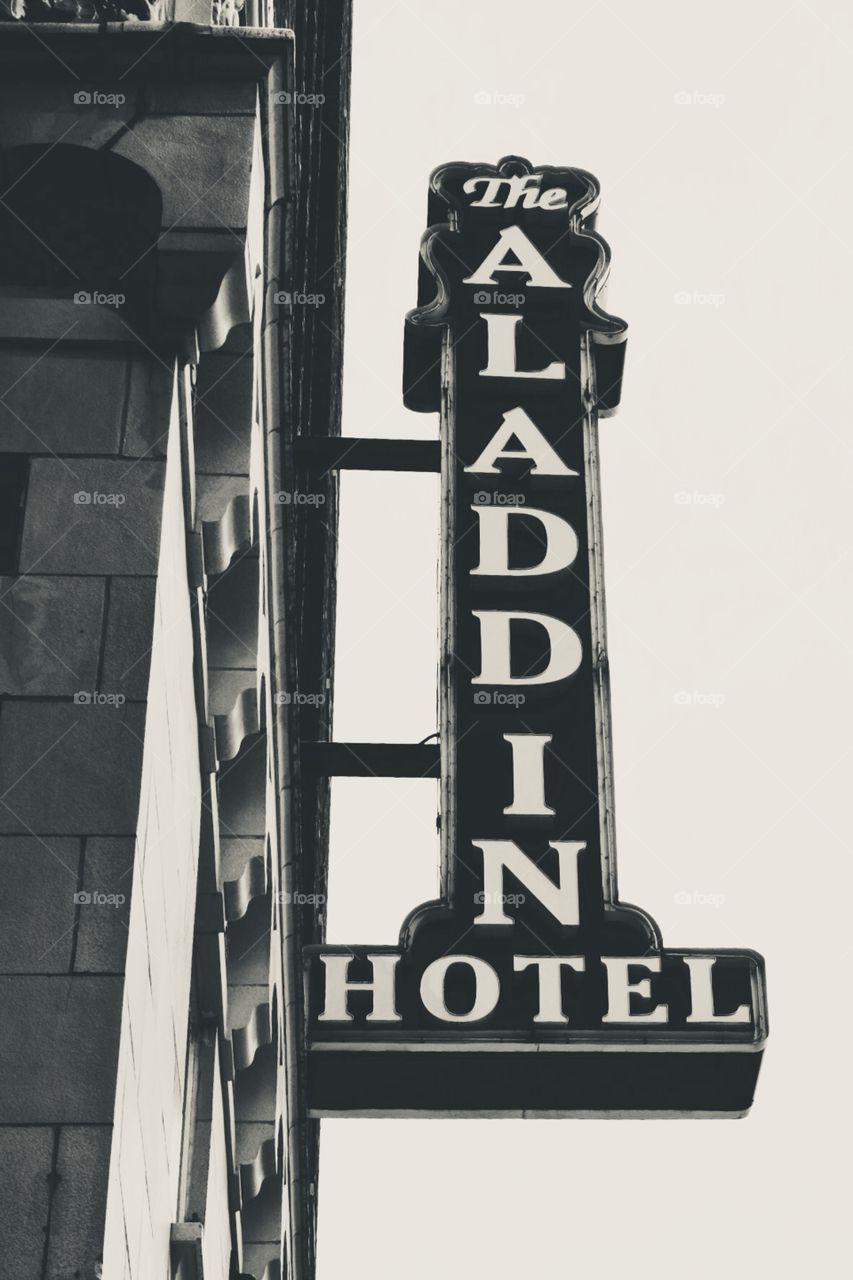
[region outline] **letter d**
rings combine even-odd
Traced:
[[[514,611],[474,611],[473,615],[480,621],[481,645],[481,673],[471,679],[473,684],[513,686],[535,686],[557,682],[571,676],[580,666],[583,655],[581,643],[575,631],[566,623],[549,615]],[[522,675],[513,677],[511,673],[511,625],[512,621],[524,621],[536,623],[546,631],[550,646],[550,656],[545,670],[536,675]]]

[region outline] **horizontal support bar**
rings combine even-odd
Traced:
[[[316,742],[302,741],[301,754],[303,771],[317,776],[439,778],[439,748],[437,743],[408,744]]]
[[[295,460],[299,464],[327,470],[343,469],[424,472],[440,473],[440,442],[436,440],[309,436],[296,439],[293,443]]]

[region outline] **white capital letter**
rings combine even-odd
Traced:
[[[653,973],[661,972],[661,957],[650,956],[641,958],[629,957],[601,957],[607,973],[608,1001],[608,1011],[602,1020],[606,1023],[662,1023],[668,1020],[668,1005],[659,1004],[649,1012],[632,1014],[630,1008],[630,997],[632,992],[644,998],[651,998],[651,979],[645,978],[633,983],[629,981],[629,967],[642,967]]]
[[[695,956],[684,956],[683,959],[689,971],[691,988],[691,1012],[686,1021],[692,1023],[750,1023],[751,1014],[749,1005],[741,1005],[731,1014],[717,1014],[714,1010],[712,975],[713,967],[716,962],[715,957]]]
[[[351,955],[332,954],[321,956],[326,972],[325,985],[326,989],[324,1009],[317,1021],[353,1021],[353,1015],[348,1012],[348,992],[353,991],[369,991],[373,993],[372,1011],[366,1017],[367,1022],[390,1022],[402,1020],[396,1009],[395,992],[395,974],[400,954],[370,954],[365,958],[372,963],[374,978],[373,982],[348,982],[348,970],[352,959]]]
[[[495,198],[502,185],[508,183],[508,179],[496,177],[489,177],[484,175],[468,179],[463,185],[463,191],[467,194],[473,194],[479,184],[485,184],[485,190],[483,196],[479,199],[471,202],[472,207],[480,207],[497,208],[501,207]]]
[[[497,242],[484,260],[472,275],[464,279],[463,283],[479,285],[495,284],[494,271],[529,273],[529,287],[571,288],[571,284],[560,279],[519,225],[511,225],[500,231]],[[515,263],[504,261],[510,252],[519,260]]]
[[[477,957],[466,955],[446,955],[432,962],[423,973],[420,986],[421,999],[426,1010],[434,1016],[445,1022],[466,1023],[477,1021],[489,1015],[497,1005],[500,994],[499,978],[495,970],[485,961]],[[468,1013],[459,1015],[448,1010],[445,999],[445,986],[447,970],[454,964],[465,964],[469,966],[475,978],[475,991],[474,1002]]]
[[[553,815],[556,811],[545,803],[544,766],[544,751],[547,744],[552,741],[552,735],[524,733],[520,734],[503,734],[503,739],[510,744],[512,753],[513,799],[511,804],[503,809],[504,815],[545,816]]]
[[[585,959],[580,956],[565,957],[553,956],[527,956],[515,955],[514,960],[514,972],[520,972],[532,966],[537,966],[539,978],[539,1009],[533,1021],[537,1023],[557,1023],[568,1024],[569,1018],[564,1014],[562,1004],[561,975],[562,968],[566,967],[581,973],[585,971]]]
[[[572,675],[580,666],[583,654],[580,640],[574,630],[566,623],[549,615],[516,611],[474,611],[473,615],[480,621],[481,637],[481,673],[471,679],[473,684],[524,686],[535,686],[559,681]],[[533,622],[542,626],[548,634],[550,653],[547,667],[538,675],[513,677],[511,673],[511,656],[510,623],[515,620]]]
[[[564,519],[551,512],[530,507],[518,508],[473,505],[471,509],[478,515],[480,558],[478,566],[470,571],[472,575],[521,577],[557,573],[567,568],[572,564],[578,553],[578,539],[571,525]],[[538,521],[544,532],[544,555],[537,565],[519,568],[509,568],[509,524],[512,517],[529,517]]]
[[[518,315],[487,313],[480,313],[480,317],[487,322],[487,366],[479,372],[481,376],[515,378],[561,380],[565,379],[565,364],[557,360],[539,370],[519,370],[516,365],[516,328],[522,321],[522,316]]]
[[[523,408],[515,407],[504,415],[501,425],[478,458],[464,471],[480,474],[500,474],[500,469],[495,463],[504,459],[515,461],[529,459],[534,463],[530,470],[530,475],[573,476],[579,473],[565,465]],[[521,450],[507,450],[506,445],[514,438],[522,445]]]
[[[471,842],[483,852],[483,911],[472,921],[476,925],[511,925],[515,922],[503,910],[504,892],[504,870],[510,871],[562,926],[577,926],[579,922],[578,887],[578,857],[587,844],[577,841],[555,841],[549,846],[558,852],[560,876],[557,885],[512,840],[483,840]]]

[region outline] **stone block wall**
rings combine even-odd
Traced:
[[[165,464],[147,457],[136,425],[167,438],[172,373],[117,331],[107,340],[74,341],[59,329],[51,340],[31,338],[21,306],[22,340],[0,339],[0,382],[6,414],[0,425],[2,450],[28,459],[16,538],[17,564],[0,582],[0,1010],[0,1199],[6,1207],[22,1199],[26,1213],[3,1212],[0,1256],[15,1260],[15,1275],[23,1280],[95,1275],[102,1249],[143,751]]]

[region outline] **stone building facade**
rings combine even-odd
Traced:
[[[304,1110],[301,946],[321,938],[329,781],[300,775],[299,741],[329,739],[336,493],[330,474],[311,475],[312,506],[292,501],[306,487],[299,438],[339,433],[349,28],[348,0],[247,3],[248,12],[180,0],[153,15],[13,1],[0,28],[0,575],[0,1274],[10,1280],[132,1280],[312,1276],[319,1132]],[[323,691],[306,703],[297,689]]]

